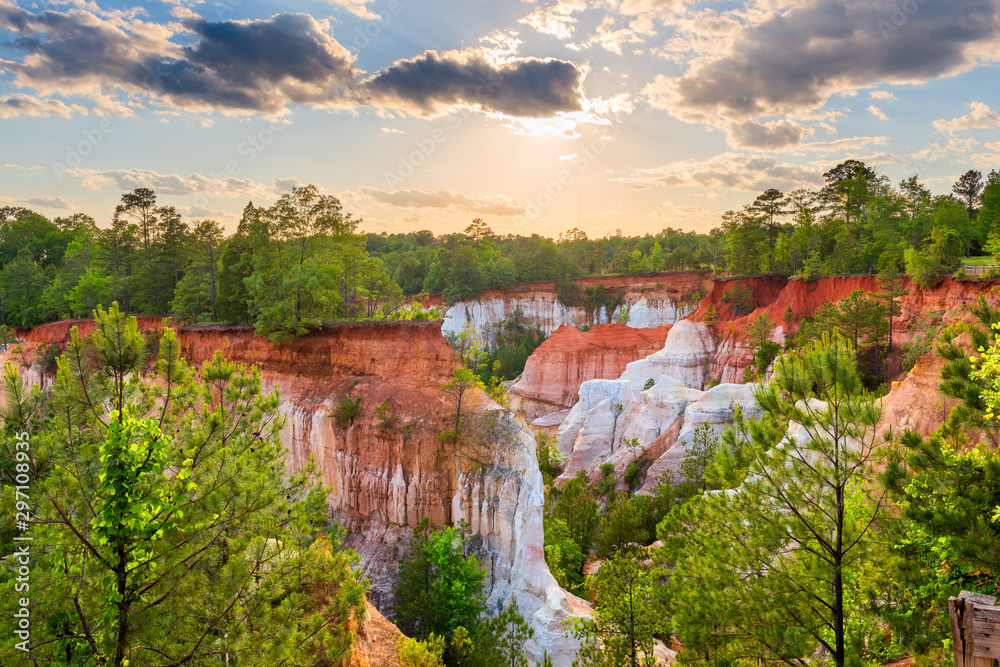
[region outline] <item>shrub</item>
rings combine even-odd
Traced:
[[[384,429],[393,428],[399,421],[399,417],[392,415],[392,410],[387,400],[384,400],[375,410],[375,415],[378,421],[378,427]]]
[[[752,287],[746,284],[741,281],[737,281],[732,287],[724,292],[720,300],[722,304],[726,305],[730,313],[735,317],[742,317],[751,313],[754,309],[756,304],[752,296]]]
[[[360,396],[353,399],[349,397],[345,397],[340,400],[334,410],[332,416],[337,426],[343,429],[349,428],[360,415],[360,406],[362,398]]]

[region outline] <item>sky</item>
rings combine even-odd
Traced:
[[[83,211],[106,225],[122,193],[141,186],[155,189],[161,204],[175,206],[190,220],[212,218],[233,231],[246,204],[269,205],[296,186],[311,183],[341,199],[344,209],[363,219],[363,231],[451,233],[482,217],[497,233],[557,235],[576,226],[591,235],[656,233],[667,227],[705,232],[719,224],[722,212],[739,208],[767,189],[819,188],[823,173],[845,159],[861,159],[896,183],[914,174],[940,195],[966,170],[1000,170],[1000,0],[751,0],[743,2],[682,0],[164,0],[140,4],[96,0],[0,1],[0,205],[27,206],[53,218]]]

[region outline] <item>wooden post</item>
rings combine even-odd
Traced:
[[[951,623],[954,667],[993,667],[994,659],[1000,658],[1000,608],[993,606],[997,598],[963,591],[958,598],[949,598],[949,611]]]

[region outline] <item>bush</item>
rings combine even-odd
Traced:
[[[62,355],[62,351],[58,345],[54,344],[50,344],[45,347],[40,356],[44,370],[49,373],[55,372],[57,365],[57,359]]]
[[[543,477],[543,481],[546,486],[551,485],[555,478],[562,473],[564,461],[558,450],[557,450],[549,437],[543,433],[536,434],[536,451],[539,467]]]
[[[399,421],[399,417],[392,415],[392,410],[387,400],[384,400],[375,410],[375,415],[378,421],[378,428],[387,429],[395,427]]]
[[[722,304],[726,305],[729,311],[733,317],[742,317],[752,313],[757,304],[752,296],[752,287],[746,284],[741,281],[737,281],[732,287],[724,292],[720,300]]]
[[[655,385],[655,381],[653,378],[649,378],[644,385],[643,390],[644,391],[646,391],[650,389]]]
[[[334,410],[332,416],[337,426],[343,429],[349,428],[360,415],[360,406],[362,398],[360,396],[353,399],[349,397],[345,397],[340,400]]]

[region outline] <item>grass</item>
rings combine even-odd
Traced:
[[[962,260],[966,265],[975,266],[982,266],[993,265],[997,263],[996,259],[990,255],[981,256],[967,257]]]

